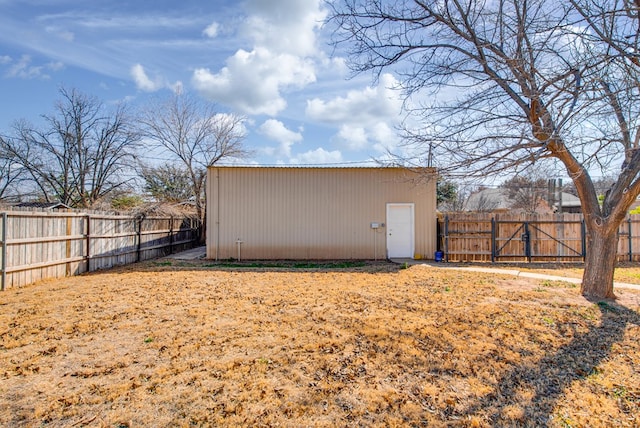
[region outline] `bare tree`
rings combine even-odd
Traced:
[[[601,200],[604,198],[604,194],[615,184],[616,179],[612,177],[601,177],[597,178],[593,178],[593,182],[596,192]],[[564,184],[561,190],[570,194],[577,196],[577,191],[573,182],[569,182]]]
[[[157,166],[142,165],[140,169],[140,174],[144,181],[144,190],[157,200],[175,203],[188,201],[193,196],[192,191],[191,176],[184,166],[167,163]]]
[[[464,201],[463,209],[467,211],[482,212],[491,212],[500,209],[504,209],[503,203],[501,202],[506,196],[501,190],[495,189],[490,189],[482,186],[474,192],[470,192],[469,197]]]
[[[473,190],[467,185],[459,185],[456,194],[456,198],[444,207],[445,211],[456,212],[464,211],[466,205]]]
[[[506,195],[511,202],[511,208],[531,213],[537,212],[546,202],[549,208],[553,207],[551,201],[547,201],[549,195],[547,179],[543,178],[543,173],[536,169],[515,176],[503,182],[500,187],[506,191]]]
[[[441,169],[458,171],[470,175],[497,174],[507,170],[517,172],[532,164],[545,164],[552,160],[561,164],[573,181],[582,205],[587,231],[587,253],[581,291],[583,295],[598,298],[614,298],[613,279],[618,242],[617,229],[640,190],[640,157],[638,128],[640,116],[640,62],[638,40],[638,6],[636,2],[617,0],[574,0],[567,2],[544,0],[510,0],[488,1],[466,0],[427,1],[423,0],[343,0],[332,4],[331,22],[337,25],[336,44],[349,46],[351,64],[355,72],[389,70],[398,73],[409,104],[418,105],[412,111],[425,127],[407,127],[406,142],[419,157],[431,153]],[[615,183],[608,189],[601,208],[590,174],[597,171],[607,174],[619,170]],[[438,96],[427,99],[424,95],[430,91]]]
[[[203,103],[188,95],[180,93],[168,100],[154,104],[144,111],[140,120],[143,135],[160,149],[167,150],[185,167],[190,179],[191,194],[194,199],[197,214],[204,224],[206,200],[205,183],[207,168],[223,160],[241,159],[249,155],[243,144],[245,138],[244,117],[231,114],[216,113],[212,105]],[[203,226],[201,240],[205,239],[205,231]]]
[[[62,88],[60,92],[62,98],[56,105],[56,114],[43,116],[44,124],[43,128],[37,128],[24,120],[18,121],[14,126],[14,135],[0,138],[0,148],[8,159],[23,168],[48,202],[55,200],[73,207],[88,207],[101,198],[124,185],[127,181],[121,173],[129,167],[139,138],[132,128],[124,106],[119,106],[109,112],[100,101],[93,97],[81,93],[74,89],[69,90]]]
[[[25,175],[25,170],[20,165],[16,163],[0,149],[0,201],[4,201],[13,198],[18,198],[18,195],[16,195],[17,187],[23,179]]]

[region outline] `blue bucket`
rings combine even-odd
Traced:
[[[443,261],[444,253],[441,251],[436,251],[435,254],[435,261],[437,262],[441,262]]]

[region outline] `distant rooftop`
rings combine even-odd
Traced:
[[[23,208],[49,209],[61,209],[70,208],[70,207],[60,202],[22,202],[17,204],[13,205],[14,207]]]

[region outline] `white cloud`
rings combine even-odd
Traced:
[[[194,17],[186,14],[161,12],[153,12],[141,14],[122,12],[118,14],[115,13],[97,14],[78,9],[54,14],[42,14],[36,17],[37,21],[45,23],[52,22],[64,22],[86,28],[96,31],[105,29],[120,32],[134,31],[139,33],[152,29],[159,28],[176,29],[191,28],[194,23]],[[56,28],[52,24],[50,27]]]
[[[397,82],[391,74],[383,74],[377,87],[367,87],[360,91],[349,91],[346,97],[339,97],[326,101],[317,98],[307,101],[306,114],[313,119],[328,123],[338,124],[342,123],[373,124],[381,121],[397,120],[401,112],[402,100],[399,93],[392,88],[397,87]]]
[[[150,92],[156,91],[162,87],[162,84],[156,79],[155,81],[150,79],[146,73],[143,66],[140,64],[136,64],[131,68],[130,73],[133,78],[137,88],[143,91]]]
[[[181,81],[177,81],[174,83],[169,85],[169,88],[176,94],[182,94],[184,91],[184,86],[182,82]]]
[[[343,160],[341,152],[337,150],[331,151],[327,151],[322,148],[318,148],[315,150],[311,150],[306,152],[299,155],[295,158],[291,159],[291,164],[334,164],[342,162]]]
[[[183,83],[179,81],[172,83],[167,82],[164,78],[157,76],[153,79],[150,78],[144,68],[141,64],[136,64],[130,68],[130,74],[134,81],[137,88],[140,90],[147,92],[154,92],[164,88],[168,88],[177,94],[183,91]]]
[[[360,91],[353,90],[348,92],[346,96],[341,96],[328,100],[324,100],[317,98],[307,101],[306,115],[314,120],[339,126],[339,130],[334,137],[334,141],[351,150],[362,150],[371,145],[378,151],[385,151],[386,147],[397,145],[398,138],[393,129],[401,120],[402,102],[401,94],[393,88],[397,87],[397,80],[391,74],[383,74],[380,78],[379,84],[375,87],[367,87]]]
[[[391,152],[396,153],[401,147],[399,134],[386,123],[379,123],[370,128],[368,134],[371,140],[374,142],[373,147],[378,153],[386,153]]]
[[[301,133],[292,131],[286,128],[282,122],[274,119],[267,119],[258,129],[258,131],[267,138],[280,144],[279,154],[282,156],[291,157],[291,148],[294,144],[303,140],[303,137]]]
[[[46,64],[46,67],[50,70],[54,71],[58,71],[64,69],[65,67],[64,63],[60,62],[61,61],[58,61],[54,62],[50,62]]]
[[[5,73],[5,77],[13,78],[32,79],[41,79],[46,80],[52,78],[46,71],[56,72],[65,68],[65,64],[59,61],[51,62],[41,65],[32,65],[32,59],[30,55],[22,55],[19,59],[15,61],[9,56],[0,56],[0,65],[8,65],[8,69]]]
[[[210,38],[215,38],[218,34],[219,29],[219,25],[217,22],[213,22],[203,30],[203,34]]]
[[[321,26],[326,16],[326,11],[321,8],[322,1],[315,0],[280,0],[276,1],[251,0],[247,2],[247,8],[251,13],[243,28],[243,32],[254,41],[255,46],[266,47],[277,52],[284,52],[295,55],[304,56],[314,55],[317,49],[316,42],[316,32]]]
[[[274,147],[268,146],[262,146],[257,149],[257,152],[263,155],[268,156],[270,157],[275,155],[276,154],[276,150]]]
[[[342,144],[347,146],[351,150],[359,150],[363,149],[367,147],[369,141],[367,133],[364,128],[347,124],[341,125],[339,130],[335,137],[336,141]]]
[[[324,55],[321,58],[321,65],[322,65],[324,74],[331,76],[335,76],[345,80],[349,77],[350,71],[345,58],[341,57],[331,57]]]
[[[281,0],[275,1],[249,0],[244,4],[248,14],[239,28],[239,36],[248,40],[252,45],[251,49],[240,49],[225,61],[225,66],[218,71],[205,68],[197,68],[193,74],[192,83],[200,93],[209,99],[229,105],[247,114],[259,114],[276,115],[288,106],[283,94],[289,90],[302,88],[316,80],[315,65],[316,57],[320,52],[317,47],[316,33],[320,27],[327,13],[321,8],[322,0]]]
[[[48,26],[44,28],[46,32],[55,36],[65,41],[70,42],[74,41],[75,36],[74,33],[68,30],[64,30],[56,26]]]
[[[372,127],[370,132],[373,139],[379,142],[384,142],[389,140],[395,138],[397,134],[387,123],[382,122],[377,124]]]
[[[363,150],[371,146],[377,153],[386,153],[389,151],[394,151],[399,147],[400,138],[396,132],[386,123],[380,122],[371,126],[364,127],[347,124],[341,125],[338,132],[334,136],[333,141],[342,146],[354,151]]]
[[[35,66],[31,65],[32,60],[29,55],[22,55],[20,59],[13,63],[9,57],[9,62],[6,64],[11,64],[5,75],[7,77],[15,77],[25,79],[50,79],[49,75],[43,72],[43,66]]]
[[[267,49],[258,48],[250,52],[243,50],[238,50],[235,55],[227,59],[226,66],[217,73],[213,73],[208,69],[201,68],[196,70],[193,75],[192,82],[196,89],[211,100],[221,102],[232,106],[247,114],[260,114],[275,115],[286,108],[287,103],[281,94],[282,90],[293,87],[302,87],[311,82],[315,81],[313,66],[310,62],[296,56],[285,54],[274,54]]]
[[[248,133],[247,126],[248,120],[243,117],[239,117],[233,114],[229,113],[216,113],[213,118],[216,123],[225,124],[233,124],[232,131],[235,136],[246,136]]]

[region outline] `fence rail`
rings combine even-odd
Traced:
[[[0,290],[25,285],[42,279],[69,276],[160,257],[192,247],[198,242],[200,226],[198,221],[190,218],[172,217],[135,217],[95,213],[31,211],[2,211],[0,219],[1,271]]]
[[[443,251],[445,260],[459,262],[572,262],[584,260],[587,251],[585,223],[581,214],[501,214],[479,213],[450,213],[438,219],[439,250]],[[640,215],[629,215],[619,228],[618,259],[622,261],[640,261]]]

